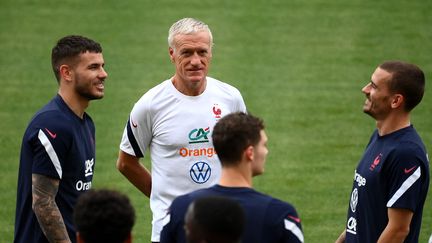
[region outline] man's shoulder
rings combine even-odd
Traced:
[[[50,137],[54,139],[69,139],[73,134],[75,130],[74,122],[76,122],[77,118],[72,116],[73,114],[60,105],[56,104],[56,102],[50,102],[38,111],[32,118],[28,125],[26,130],[25,137],[31,137],[38,136],[41,130],[45,135]],[[93,124],[91,119],[87,114],[86,116],[91,125]]]
[[[38,111],[32,118],[29,124],[29,127],[37,126],[35,127],[45,126],[54,127],[69,130],[70,126],[71,116],[66,112],[60,108],[52,105],[48,104]]]
[[[422,140],[420,136],[414,127],[415,126],[411,126],[401,129],[389,135],[389,140],[392,140],[393,146],[399,150],[402,149],[411,149],[424,148],[424,145]]]
[[[163,99],[167,97],[166,92],[171,92],[170,85],[171,80],[166,80],[162,82],[151,88],[141,96],[138,100],[135,105],[144,106],[148,105],[150,106],[154,101],[158,102],[158,98]]]
[[[231,104],[232,111],[242,111],[246,112],[246,109],[241,92],[235,87],[231,85],[215,79],[210,77],[207,77],[207,85],[205,93],[206,92],[207,96],[213,97],[217,97]]]
[[[186,210],[186,209],[190,203],[194,201],[195,199],[204,197],[209,196],[215,195],[217,194],[212,186],[209,188],[199,189],[195,191],[176,197],[173,201],[171,205],[172,210]]]
[[[189,203],[197,198],[207,196],[212,195],[215,193],[211,186],[210,188],[199,189],[194,191],[177,197],[174,201],[175,203],[175,201],[184,203],[185,202]]]
[[[275,210],[286,211],[295,212],[296,210],[294,206],[290,203],[285,201],[283,201],[279,199],[271,197],[270,206],[271,208]]]
[[[170,79],[166,80],[165,80],[156,85],[152,87],[146,92],[142,95],[145,96],[151,96],[159,93],[162,92],[170,87],[171,81]]]
[[[222,90],[223,90],[234,91],[232,90],[238,91],[238,89],[232,85],[214,78],[210,77],[206,77],[207,81],[210,86],[213,86]]]
[[[405,128],[406,132],[400,134],[400,136],[395,136],[394,141],[392,146],[389,146],[389,153],[392,153],[394,158],[420,158],[424,161],[427,160],[427,152],[424,144],[422,140],[416,131],[412,128],[413,129],[406,129]]]

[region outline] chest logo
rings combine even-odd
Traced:
[[[350,203],[351,211],[354,212],[356,211],[356,209],[358,201],[358,189],[356,188],[355,187],[353,191],[352,191]]]
[[[346,231],[349,233],[356,235],[356,229],[357,223],[356,218],[352,217],[350,217],[347,223],[347,227]]]
[[[377,167],[380,162],[382,157],[382,153],[381,153],[374,159],[373,164],[372,162],[369,168],[370,171],[372,171]]]
[[[210,127],[206,127],[208,128],[199,128],[191,130],[188,136],[189,138],[189,142],[190,144],[197,143],[204,143],[209,142],[208,136],[207,136],[210,132]]]
[[[358,173],[357,174],[357,170],[355,170],[354,179],[355,183],[357,183],[358,187],[365,186],[367,181],[366,178],[365,178],[361,175]]]
[[[85,163],[85,175],[86,177],[92,175],[93,175],[93,171],[94,159],[90,159],[92,160],[86,160]]]
[[[212,108],[213,113],[215,116],[215,118],[221,118],[222,111],[221,110],[219,106],[217,105],[219,104],[214,104],[213,109]]]
[[[190,176],[191,178],[195,183],[202,184],[208,181],[211,175],[211,168],[209,164],[205,162],[199,161],[201,162],[196,162],[195,165],[194,163],[190,169]]]

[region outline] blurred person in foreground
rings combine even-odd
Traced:
[[[94,190],[93,189],[88,191],[79,197],[74,213],[74,218],[77,234],[77,243],[132,243],[132,229],[135,222],[135,211],[128,197],[120,192],[106,189]]]
[[[209,28],[204,22],[190,18],[184,18],[174,23],[169,30],[168,41],[170,58],[175,68],[175,74],[143,95],[133,107],[123,133],[117,165],[118,170],[137,188],[145,195],[150,198],[150,206],[153,214],[151,242],[158,242],[169,205],[175,197],[194,190],[214,185],[220,177],[220,163],[215,153],[211,140],[211,136],[214,124],[222,117],[232,112],[241,111],[247,111],[243,99],[239,91],[232,86],[207,76],[212,58],[213,37]],[[151,172],[139,162],[148,149],[151,159]]]
[[[379,65],[372,75],[371,80],[362,90],[366,97],[362,110],[376,121],[376,128],[370,139],[363,156],[354,172],[354,179],[348,211],[346,228],[335,242],[418,242],[423,209],[429,185],[429,165],[428,156],[424,144],[410,120],[410,113],[421,101],[424,93],[425,85],[425,77],[423,72],[415,65],[399,61],[388,61]]]
[[[199,198],[190,204],[185,216],[185,223],[184,227],[187,240],[188,243],[213,243],[240,243],[244,229],[245,221],[244,211],[238,202],[225,197],[210,196],[208,197]]]
[[[185,243],[184,218],[188,206],[196,199],[208,196],[222,196],[230,198],[238,202],[245,211],[246,219],[245,231],[241,241],[247,243],[270,242],[274,243],[283,242],[304,242],[304,238],[301,225],[301,221],[294,207],[290,204],[256,191],[252,188],[252,178],[263,173],[267,154],[267,136],[264,130],[264,125],[262,119],[243,113],[239,112],[230,114],[224,117],[215,125],[212,137],[215,148],[222,165],[222,175],[218,184],[206,189],[202,189],[176,198],[171,205],[167,222],[162,231],[161,242]]]
[[[91,187],[95,163],[95,126],[90,116],[85,112],[91,100],[100,99],[104,96],[104,82],[108,75],[104,69],[104,61],[100,44],[83,36],[72,35],[60,39],[52,50],[52,67],[59,86],[57,95],[46,105],[33,116],[25,132],[22,143],[18,181],[14,243],[47,242],[76,242],[72,216],[77,197]]]

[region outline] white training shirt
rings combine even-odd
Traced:
[[[151,241],[159,241],[160,233],[164,225],[163,221],[167,214],[167,210],[175,197],[202,188],[207,188],[217,183],[220,177],[221,166],[212,143],[211,136],[214,125],[222,117],[230,113],[238,111],[247,112],[241,93],[234,87],[212,78],[208,77],[205,91],[198,96],[187,96],[178,91],[169,79],[151,89],[141,97],[132,109],[128,123],[124,131],[120,147],[124,152],[137,157],[143,157],[147,149],[150,149],[152,166],[151,170],[152,178],[152,190],[150,198],[150,206],[153,213],[153,223]]]

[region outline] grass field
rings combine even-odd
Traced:
[[[432,100],[432,57],[430,53],[432,49],[432,1],[414,0],[379,1],[373,0],[334,1],[318,0],[247,0],[139,1],[95,0],[91,1],[17,0],[1,0],[0,5],[0,200],[0,242],[12,242],[19,154],[22,135],[30,117],[56,93],[57,87],[50,65],[50,51],[56,40],[67,34],[81,34],[98,40],[103,46],[108,75],[105,99],[92,103],[89,111],[97,126],[97,166],[93,184],[95,188],[107,187],[122,191],[130,195],[138,215],[134,231],[135,242],[149,242],[151,215],[147,199],[134,188],[115,168],[119,143],[125,122],[134,103],[149,88],[170,77],[174,70],[169,60],[166,39],[169,26],[179,18],[189,16],[198,18],[209,24],[216,39],[210,76],[229,82],[240,89],[250,112],[265,119],[269,138],[270,153],[265,174],[255,179],[254,186],[259,190],[295,204],[302,218],[306,242],[333,242],[344,227],[354,169],[374,127],[374,121],[360,111],[365,98],[360,91],[377,65],[384,60],[399,59],[415,63],[425,70],[428,81],[426,93],[422,103],[414,112],[412,121],[423,138],[428,150],[432,152],[432,120],[430,116]],[[426,242],[432,231],[432,200],[429,195],[425,206],[420,242]],[[149,166],[148,157],[142,162]]]

